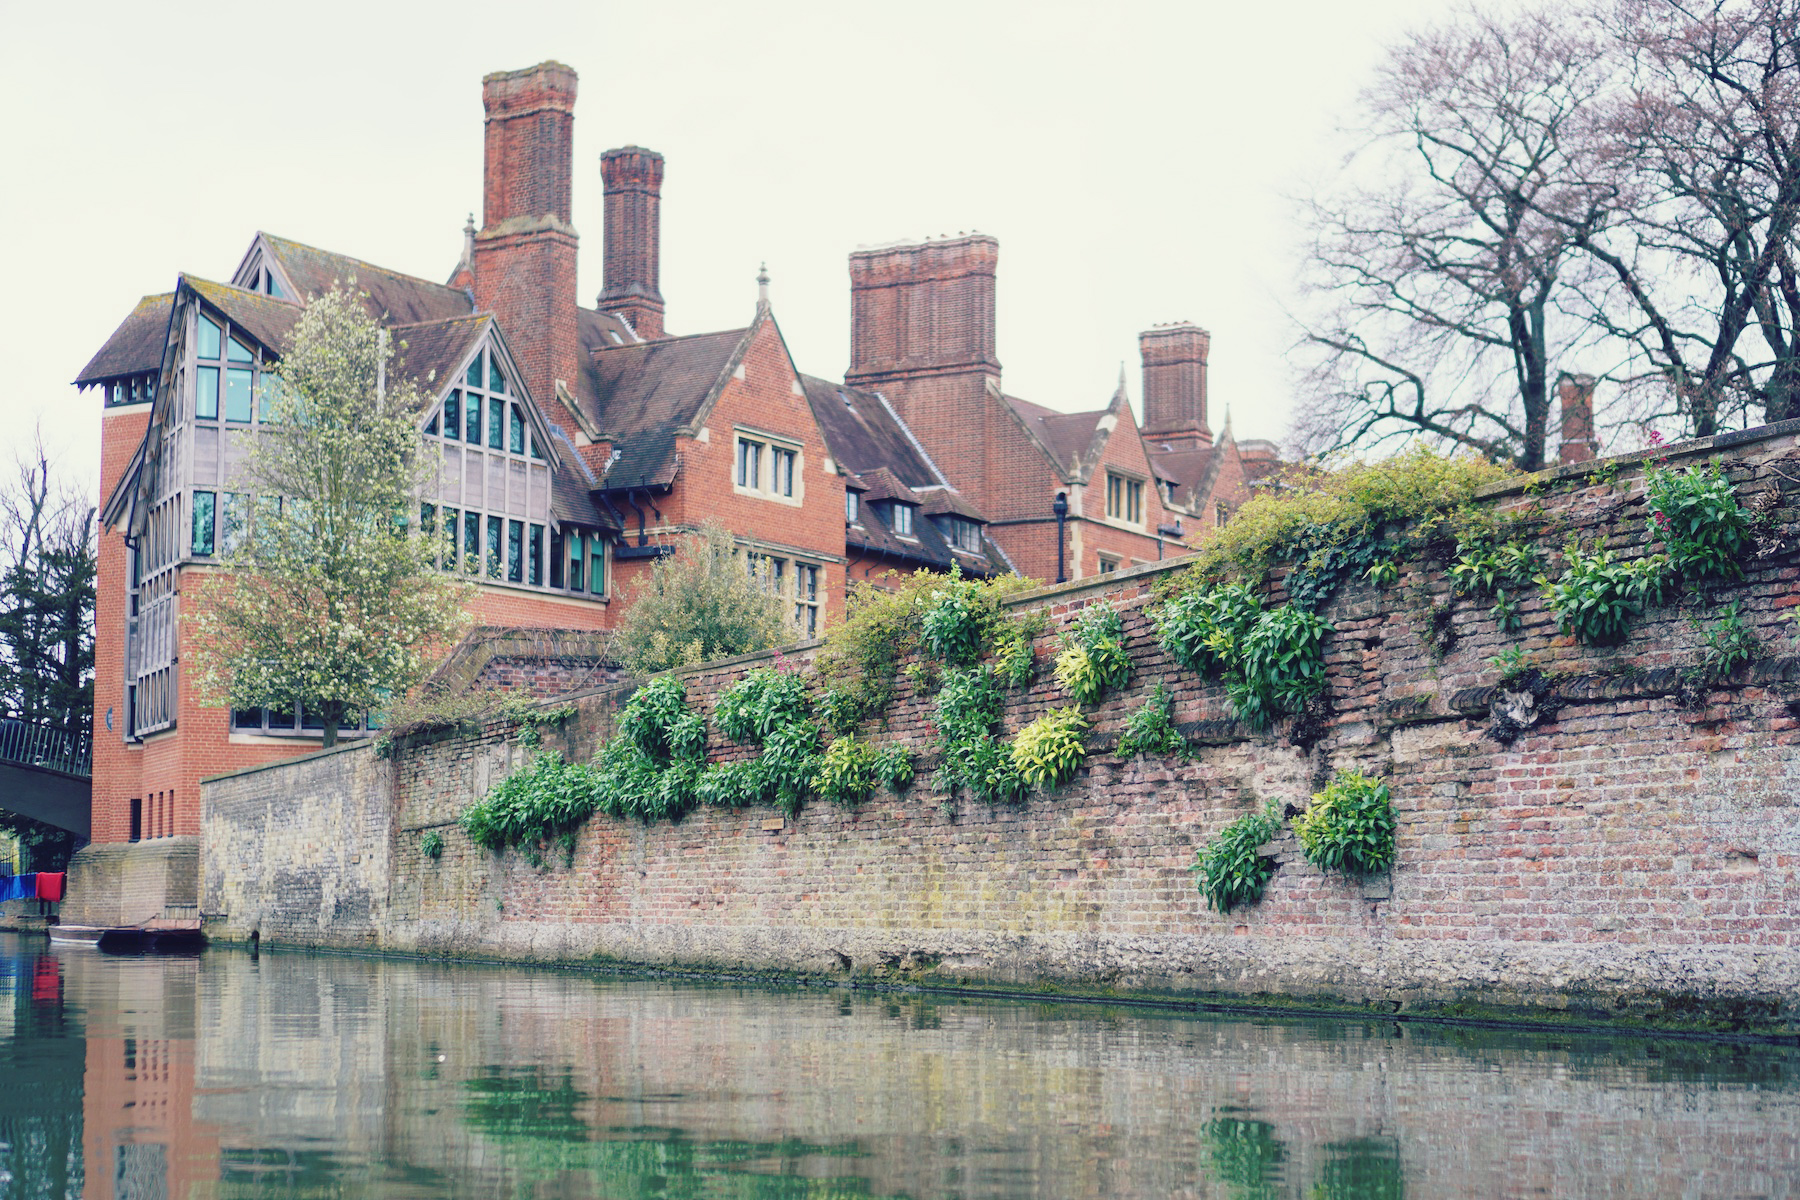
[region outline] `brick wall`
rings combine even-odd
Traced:
[[[1413,562],[1397,587],[1346,584],[1328,608],[1329,713],[1320,728],[1253,735],[1234,720],[1221,687],[1173,666],[1156,647],[1148,615],[1159,567],[1053,589],[1021,602],[1050,612],[1053,628],[1037,646],[1047,666],[1059,628],[1090,602],[1108,598],[1124,612],[1137,671],[1128,690],[1099,707],[1089,764],[1070,785],[1011,809],[947,800],[931,789],[929,760],[913,790],[848,810],[815,803],[791,821],[767,811],[698,811],[677,825],[591,820],[568,867],[473,850],[453,824],[458,813],[524,755],[505,729],[403,750],[386,789],[359,801],[372,837],[386,836],[391,868],[373,917],[343,923],[238,900],[271,893],[263,843],[238,844],[253,815],[291,808],[307,831],[350,804],[303,767],[216,779],[205,786],[206,910],[213,933],[228,940],[277,927],[296,940],[548,960],[620,960],[677,967],[970,984],[1348,1000],[1396,1008],[1467,1002],[1598,1012],[1715,1009],[1794,1021],[1800,986],[1800,668],[1783,615],[1795,605],[1800,539],[1794,423],[1753,438],[1714,439],[1746,504],[1774,506],[1744,582],[1716,589],[1712,601],[1739,600],[1763,655],[1721,686],[1684,695],[1679,674],[1699,651],[1694,611],[1676,606],[1647,613],[1622,647],[1599,652],[1558,633],[1535,595],[1523,602],[1524,631],[1502,636],[1481,601],[1454,597],[1438,569]],[[1398,863],[1389,877],[1357,883],[1323,875],[1302,860],[1289,832],[1272,845],[1281,865],[1261,904],[1225,916],[1203,909],[1189,873],[1195,851],[1229,821],[1268,800],[1297,806],[1345,765],[1388,778],[1399,818]],[[1642,491],[1626,459],[1614,484],[1554,473],[1534,492],[1496,490],[1490,501],[1511,511],[1539,507],[1558,525],[1629,549],[1643,537]],[[1491,655],[1517,642],[1560,677],[1561,712],[1504,746],[1490,735]],[[1128,715],[1160,680],[1200,749],[1196,761],[1118,760],[1107,751]],[[578,719],[550,742],[583,759],[600,746],[626,693],[614,688],[580,698]],[[929,703],[903,687],[885,726],[869,736],[926,745]],[[1008,731],[1066,698],[1044,677],[1008,705]],[[761,658],[687,672],[698,708]],[[419,840],[435,828],[447,845],[440,861],[422,859]]]

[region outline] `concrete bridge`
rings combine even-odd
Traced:
[[[0,808],[87,837],[91,834],[91,737],[16,719],[0,720]]]

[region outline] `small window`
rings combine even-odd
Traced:
[[[569,534],[568,589],[579,592],[583,590],[584,560],[584,537],[579,531]]]
[[[518,404],[510,405],[509,416],[509,440],[511,453],[521,455],[526,454],[525,437],[525,429],[522,411]]]
[[[440,427],[441,411],[434,410],[426,426],[424,431],[426,435],[439,435]]]
[[[468,510],[464,515],[464,542],[462,560],[463,570],[472,575],[480,572],[480,517],[478,513]]]
[[[1215,527],[1221,528],[1225,526],[1229,517],[1229,512],[1226,505],[1222,502],[1215,505]]]
[[[820,567],[811,564],[796,563],[794,585],[794,616],[796,627],[804,636],[809,638],[817,636],[819,625],[819,583]]]
[[[225,415],[229,422],[250,423],[253,413],[253,389],[254,377],[251,369],[233,367],[226,371]]]
[[[465,381],[468,386],[478,388],[482,386],[483,380],[482,355],[478,352],[470,364],[466,372]]]
[[[1114,573],[1119,569],[1120,561],[1103,555],[1098,558],[1098,572],[1103,575]]]
[[[748,439],[739,439],[737,459],[737,486],[750,489],[760,489],[760,472],[762,444]]]
[[[503,449],[505,429],[505,401],[493,397],[488,403],[488,446],[492,449]]]
[[[249,494],[229,493],[225,496],[221,537],[222,552],[233,555],[243,547],[248,531],[252,499]]]
[[[946,531],[947,539],[954,548],[971,553],[979,553],[981,549],[981,532],[979,523],[958,517],[950,517],[946,523]]]
[[[487,521],[487,575],[491,578],[499,580],[502,576],[503,565],[502,558],[502,545],[505,533],[505,520],[499,516],[488,516]]]
[[[848,523],[854,524],[859,521],[860,507],[860,494],[854,491],[846,490],[845,495],[845,503],[846,519]]]
[[[914,505],[898,502],[888,505],[891,529],[897,536],[910,537],[914,535]]]
[[[215,506],[215,493],[210,491],[196,491],[193,495],[192,524],[192,554],[210,556],[214,554]]]
[[[533,586],[543,586],[543,557],[545,529],[541,524],[530,524],[528,551],[528,583]]]
[[[196,353],[198,357],[208,359],[217,359],[221,357],[222,341],[222,328],[202,313],[197,318]]]
[[[588,580],[590,594],[603,595],[606,590],[606,578],[604,544],[598,536],[589,536]]]
[[[524,582],[523,560],[524,552],[523,542],[524,530],[523,522],[511,519],[507,524],[507,564],[506,577],[509,582]]]
[[[443,407],[443,424],[444,436],[452,440],[461,439],[461,390],[452,389],[445,400]]]
[[[772,447],[772,477],[771,482],[772,490],[778,495],[791,498],[794,494],[794,480],[797,455],[795,451],[780,447]]]
[[[241,363],[254,363],[255,359],[253,352],[233,335],[228,339],[227,356],[229,361]]]
[[[488,383],[488,390],[498,393],[503,393],[506,389],[506,380],[497,362],[489,352]]]
[[[454,570],[457,561],[459,514],[458,509],[446,507],[442,511],[444,538],[440,567],[446,571]]]
[[[470,395],[466,404],[465,439],[469,444],[478,446],[481,442],[482,420],[482,406],[479,397]]]

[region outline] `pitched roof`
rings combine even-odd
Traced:
[[[482,314],[425,323],[393,326],[392,330],[398,343],[395,364],[396,370],[421,383],[442,384],[448,381],[494,320],[490,315]]]
[[[834,460],[847,472],[864,476],[880,467],[892,472],[898,483],[908,487],[942,486],[945,481],[888,404],[877,393],[802,374],[801,380],[817,425]]]
[[[104,379],[156,371],[160,368],[173,307],[174,293],[144,296],[73,381],[78,386],[85,386]]]
[[[560,523],[572,523],[614,534],[622,531],[623,523],[610,505],[596,499],[591,491],[600,483],[581,456],[566,431],[552,423],[550,427],[551,436],[560,444],[552,461],[551,516]]]
[[[1079,479],[1097,461],[1111,428],[1102,426],[1102,420],[1111,413],[1111,408],[1077,413],[1063,413],[1011,396],[1004,396],[1003,400],[1050,456],[1054,464],[1067,479]]]
[[[754,327],[636,343],[593,351],[586,375],[594,408],[589,415],[614,448],[614,460],[608,467],[603,487],[666,486],[673,481],[677,465],[675,446],[677,432],[691,427],[728,379],[754,331]]]
[[[394,323],[413,324],[472,314],[475,305],[465,291],[262,232],[262,238],[303,300],[327,291],[339,283],[354,279],[357,288],[369,294],[373,315]]]
[[[205,280],[184,274],[180,280],[236,325],[248,331],[261,345],[278,353],[285,348],[290,334],[302,311],[296,303],[225,284]]]

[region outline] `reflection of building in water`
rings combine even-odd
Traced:
[[[93,1015],[86,1041],[83,1098],[82,1156],[85,1164],[84,1200],[163,1200],[213,1194],[218,1172],[218,1139],[215,1130],[194,1118],[195,1045],[194,1012],[198,959],[102,959],[96,951],[72,952],[67,962],[69,1003]]]
[[[80,1026],[66,1016],[62,1001],[62,976],[56,956],[40,952],[42,941],[27,942],[15,935],[0,935],[0,1196],[74,1197],[82,1194],[82,1040]]]

